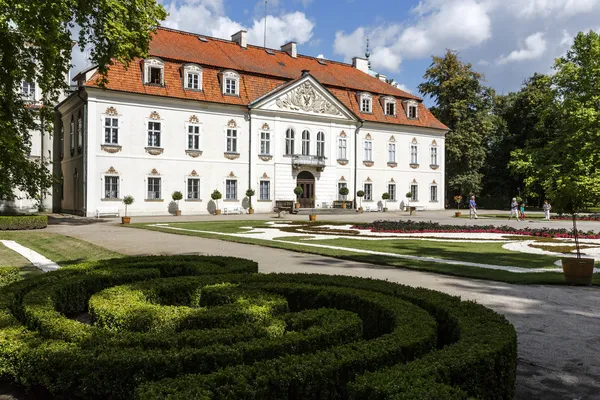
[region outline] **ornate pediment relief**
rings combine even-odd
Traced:
[[[276,105],[281,109],[286,109],[296,111],[301,111],[319,114],[326,114],[340,116],[342,115],[338,107],[323,97],[310,82],[305,82],[276,100]]]

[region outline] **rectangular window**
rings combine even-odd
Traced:
[[[325,136],[324,132],[318,132],[317,135],[317,150],[316,148],[317,157],[324,157],[325,153]]]
[[[83,121],[81,116],[79,116],[78,119],[77,123],[78,135],[78,147],[81,148],[83,144]]]
[[[372,200],[372,184],[370,183],[365,183],[364,186],[364,200]]]
[[[340,190],[341,189],[348,186],[346,182],[338,182],[338,200],[342,201],[346,200],[346,196],[339,194]]]
[[[418,201],[418,185],[414,184],[412,184],[411,187],[411,201]]]
[[[295,131],[291,128],[286,130],[286,141],[285,154],[288,155],[293,155],[294,153],[294,149]]]
[[[60,132],[60,155],[61,161],[64,157],[64,150],[65,152],[64,146],[64,142],[65,138],[64,137],[64,126],[61,120],[60,127],[61,125]]]
[[[364,161],[371,161],[373,160],[372,155],[372,142],[370,141],[365,141],[364,144]]]
[[[161,147],[161,122],[148,121],[148,147]]]
[[[227,129],[227,150],[225,151],[232,153],[237,153],[237,130],[235,129]]]
[[[70,123],[70,146],[71,153],[72,153],[75,147],[75,124],[73,118]]]
[[[371,111],[371,99],[363,97],[361,101],[361,111],[365,113],[370,113]]]
[[[188,149],[191,150],[199,150],[200,148],[200,126],[198,125],[188,125]]]
[[[437,147],[431,147],[431,165],[438,165],[437,150],[438,150]]]
[[[390,196],[390,201],[395,201],[397,200],[396,193],[396,184],[388,184],[388,192]]]
[[[237,94],[237,80],[232,78],[226,78],[225,81],[225,93],[234,95]]]
[[[149,83],[155,84],[162,85],[162,68],[153,67],[149,67]]]
[[[347,140],[344,138],[339,138],[338,141],[338,159],[342,160],[346,160],[347,158]]]
[[[259,190],[259,200],[270,200],[270,181],[260,181]]]
[[[149,177],[148,180],[148,186],[147,199],[161,199],[161,178],[153,177]]]
[[[118,125],[119,121],[118,118],[112,117],[104,117],[104,144],[118,144],[118,133],[119,129]]]
[[[35,83],[30,83],[26,81],[23,81],[22,84],[21,93],[24,100],[29,101],[34,101],[35,99]]]
[[[199,83],[199,74],[197,73],[193,73],[189,72],[191,73],[187,73],[187,88],[192,89],[198,89],[200,88]]]
[[[396,147],[395,143],[389,143],[388,146],[388,162],[393,163],[397,162],[396,161]]]
[[[228,200],[237,200],[237,180],[226,180],[226,184],[225,199]]]
[[[437,186],[436,185],[432,185],[430,188],[430,201],[433,202],[437,202],[438,200]]]
[[[387,102],[386,105],[386,115],[394,116],[396,113],[395,108],[395,104],[392,102]]]
[[[187,183],[187,199],[192,200],[199,200],[200,198],[200,179],[198,178],[188,178]]]
[[[264,132],[264,131],[260,133],[260,154],[263,155],[269,155],[271,154],[270,137],[270,132]]]
[[[309,155],[310,153],[310,132],[306,130],[302,132],[302,155]]]
[[[119,199],[119,176],[104,176],[104,199]]]
[[[408,106],[409,111],[408,115],[410,119],[417,119],[417,106],[412,105],[414,106]]]
[[[414,144],[410,146],[411,160],[411,164],[418,164],[418,146]]]

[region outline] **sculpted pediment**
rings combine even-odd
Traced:
[[[342,114],[338,107],[321,95],[310,82],[306,81],[301,84],[297,87],[278,98],[277,98],[275,102],[278,108],[296,111],[302,111],[310,113],[325,114],[341,116]]]

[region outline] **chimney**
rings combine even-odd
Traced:
[[[281,45],[281,51],[285,52],[293,58],[296,58],[297,56],[297,46],[296,42],[290,42],[286,44],[285,43],[282,47]]]
[[[241,30],[231,36],[233,42],[237,43],[240,47],[245,48],[247,48],[247,31],[243,30]]]
[[[358,57],[354,57],[353,59],[352,57],[352,66],[357,69],[363,72],[368,74],[369,70],[368,60],[363,58]]]
[[[382,81],[385,82],[386,82],[387,78],[387,76],[383,74],[377,74],[377,78]]]

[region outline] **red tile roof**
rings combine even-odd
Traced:
[[[243,48],[234,42],[208,37],[206,42],[198,40],[198,35],[164,28],[159,28],[150,44],[149,55],[160,58],[164,61],[164,87],[144,85],[142,73],[143,60],[137,60],[127,69],[121,64],[117,63],[109,68],[107,89],[119,91],[246,106],[253,101],[282,85],[301,76],[303,70],[308,70],[312,76],[327,88],[358,117],[367,121],[418,126],[445,130],[447,127],[437,120],[423,105],[419,104],[419,118],[415,120],[408,120],[399,103],[396,117],[384,115],[379,96],[393,96],[399,100],[412,99],[420,101],[418,97],[398,89],[347,64],[326,60],[324,66],[316,58],[299,55],[296,59],[281,51],[274,50],[268,55],[262,47],[250,46]],[[184,89],[182,83],[182,68],[183,63],[195,63],[203,67],[202,83],[202,91]],[[234,70],[240,74],[240,97],[225,95],[221,91],[220,73],[225,69]],[[373,114],[366,114],[359,111],[355,93],[364,91],[373,94]],[[96,87],[97,72],[86,82],[86,86]]]

